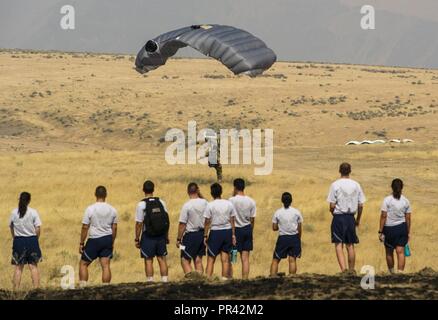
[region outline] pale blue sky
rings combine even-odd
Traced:
[[[149,39],[161,33],[187,25],[202,23],[215,23],[233,25],[248,30],[263,39],[277,54],[280,60],[299,61],[313,61],[438,68],[438,0],[237,0],[58,0],[0,0],[0,48],[13,48],[55,50],[135,53]],[[63,31],[59,25],[61,17],[59,10],[64,4],[72,4],[76,9],[76,31]],[[361,15],[359,9],[362,4],[374,4],[376,8],[376,30],[365,31],[360,28]],[[180,55],[192,55],[193,51],[185,50]]]

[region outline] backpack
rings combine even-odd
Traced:
[[[144,232],[149,236],[155,237],[167,235],[170,223],[168,214],[165,210],[161,202],[158,197],[152,197],[141,200],[146,203],[144,221]]]

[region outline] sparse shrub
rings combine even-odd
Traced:
[[[210,74],[206,74],[202,77],[208,79],[223,79],[226,77],[223,75],[218,75]]]

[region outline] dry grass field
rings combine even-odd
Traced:
[[[255,79],[234,76],[215,60],[171,59],[167,65],[144,76],[135,73],[131,56],[3,51],[0,55],[0,218],[3,226],[0,231],[0,288],[10,289],[12,272],[10,264],[11,242],[8,226],[9,213],[17,204],[18,193],[25,190],[32,193],[33,199],[31,206],[39,210],[43,222],[41,244],[45,260],[40,264],[43,286],[59,288],[62,265],[73,265],[77,271],[80,223],[85,207],[94,201],[93,194],[96,184],[108,186],[109,201],[119,212],[119,233],[113,265],[113,283],[144,281],[143,264],[134,245],[134,212],[136,204],[142,197],[141,186],[145,178],[155,180],[158,195],[168,203],[172,221],[169,251],[170,281],[181,280],[183,275],[179,263],[179,253],[175,246],[178,211],[186,199],[185,190],[187,182],[198,181],[206,197],[215,172],[203,165],[168,165],[163,158],[167,143],[162,140],[167,128],[187,129],[187,121],[196,119],[199,128],[274,128],[274,170],[270,176],[255,176],[252,165],[224,166],[225,194],[230,196],[232,179],[242,176],[250,182],[246,192],[257,201],[258,209],[255,231],[255,250],[252,256],[251,277],[268,275],[276,235],[271,229],[272,214],[280,205],[279,197],[283,191],[292,191],[295,205],[304,215],[303,255],[299,263],[299,273],[336,274],[338,269],[330,239],[330,216],[325,198],[330,184],[337,176],[339,162],[348,161],[353,164],[353,177],[361,182],[368,199],[359,231],[360,243],[357,248],[357,269],[364,265],[373,265],[378,272],[385,272],[384,250],[377,237],[380,202],[390,191],[391,178],[400,177],[406,182],[405,193],[413,204],[412,255],[407,262],[407,272],[415,272],[427,267],[438,270],[438,222],[437,218],[438,178],[438,71],[380,67],[279,62],[263,76]],[[343,146],[348,140],[411,138],[414,143],[356,146]],[[91,266],[90,282],[100,283],[99,266]],[[26,272],[23,286],[30,289],[29,276]],[[279,268],[286,270],[285,261]],[[235,274],[239,277],[239,263]]]

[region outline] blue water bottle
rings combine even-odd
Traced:
[[[231,263],[234,264],[237,262],[237,250],[234,246],[231,252]]]
[[[411,255],[411,253],[410,248],[408,244],[407,243],[404,249],[405,258],[406,257],[410,257]]]

